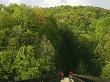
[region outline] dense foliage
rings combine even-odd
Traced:
[[[62,71],[66,73],[72,70],[79,74],[86,74],[110,78],[110,71],[109,73],[110,65],[110,11],[105,9],[100,8],[88,7],[79,6],[75,7],[67,6],[63,6],[51,8],[30,7],[22,4],[18,6],[18,5],[14,4],[10,4],[9,6],[0,5],[0,77],[3,79],[15,80],[19,80],[30,79],[38,77],[42,75],[48,75],[57,73],[58,71]]]

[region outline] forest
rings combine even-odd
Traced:
[[[71,70],[74,70],[75,74],[91,75],[110,79],[110,25],[110,10],[105,9],[96,7],[88,6],[73,6],[75,7],[69,6],[62,6],[46,8],[36,7],[27,6],[23,4],[19,5],[15,4],[11,4],[7,6],[1,4],[0,7],[0,78],[2,79],[15,80],[22,80],[31,79],[39,77],[43,75],[49,76],[50,75],[55,74],[60,71],[62,71],[66,73]]]

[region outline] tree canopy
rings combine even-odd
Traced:
[[[19,5],[15,4],[11,4],[8,6],[0,5],[0,75],[1,79],[16,80],[24,80],[39,77],[42,75],[49,75],[57,73],[58,71],[62,71],[66,73],[66,74],[70,71],[74,69],[75,73],[82,74],[86,74],[110,78],[110,74],[108,69],[110,69],[110,43],[110,10],[95,7],[85,6],[87,7],[79,6],[72,7],[70,6],[62,6],[47,8],[32,7],[24,5],[24,4]]]

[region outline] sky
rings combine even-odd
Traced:
[[[29,5],[35,6],[48,7],[52,7],[62,5],[68,5],[75,6],[79,5],[86,6],[92,6],[105,8],[110,9],[110,0],[0,0],[1,5],[2,4],[6,4],[6,5],[11,3],[15,3],[19,4],[23,3]]]

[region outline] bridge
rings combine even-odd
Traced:
[[[110,80],[109,79],[105,79],[101,78],[88,75],[83,75],[73,74],[67,77],[61,78],[56,75],[47,77],[47,76],[42,77],[34,79],[27,80],[15,81],[1,80],[0,81],[1,82],[110,82]]]

